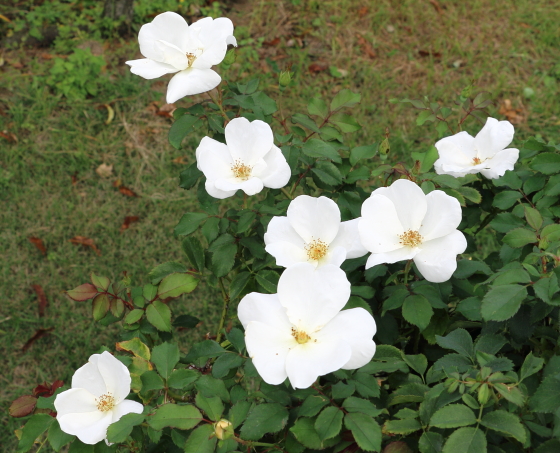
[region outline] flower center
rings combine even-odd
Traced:
[[[475,157],[474,159],[473,157],[473,165],[478,165],[482,163],[481,159],[479,157]]]
[[[190,68],[195,60],[196,60],[196,55],[192,53],[188,53],[187,51],[186,56],[188,60],[188,64],[187,68]]]
[[[319,239],[316,239],[305,245],[304,249],[306,250],[307,254],[309,260],[317,261],[323,258],[327,253],[329,248],[327,244]]]
[[[115,405],[115,400],[113,396],[112,396],[110,392],[106,393],[108,394],[104,394],[98,398],[96,398],[97,407],[99,411],[104,412],[105,412],[109,411],[113,409]]]
[[[421,244],[424,238],[417,231],[408,230],[399,236],[400,240],[399,243],[404,246],[415,247]]]
[[[308,342],[311,338],[306,332],[297,330],[296,329],[292,327],[291,332],[292,330],[292,335],[296,340],[298,344],[304,344]]]
[[[240,160],[235,160],[234,164],[231,166],[232,172],[233,172],[235,177],[244,181],[248,180],[250,178],[252,170],[252,167],[246,165]]]

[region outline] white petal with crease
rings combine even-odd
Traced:
[[[320,197],[316,198],[305,195],[301,195],[292,200],[287,211],[287,216],[292,226],[307,244],[318,239],[327,244],[331,243],[337,235],[341,220],[339,208],[334,201],[326,197]]]

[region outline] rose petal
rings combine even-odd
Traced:
[[[158,62],[146,58],[142,59],[127,61],[126,64],[130,66],[131,73],[138,75],[146,79],[152,79],[157,78],[169,73],[174,73],[179,70],[170,65]]]
[[[232,164],[233,166],[233,160],[227,146],[209,137],[204,137],[197,148],[196,153],[197,166],[199,170],[203,172],[206,177],[211,180],[221,179],[233,177]]]
[[[190,67],[190,68],[179,72],[173,76],[169,83],[166,97],[167,103],[173,103],[182,98],[189,95],[193,95],[203,93],[211,90],[217,86],[221,81],[221,77],[214,71],[210,69],[198,69]]]
[[[72,389],[80,388],[85,389],[96,397],[98,397],[108,392],[102,376],[98,368],[98,364],[99,354],[94,354],[89,358],[89,362],[77,369],[72,378]]]
[[[188,32],[189,26],[183,17],[173,12],[167,12],[157,15],[152,22],[141,27],[138,38],[142,55],[156,61],[162,61],[163,55],[161,49],[157,46],[157,42],[162,40],[171,43],[183,51],[186,51],[188,38]]]
[[[460,204],[458,200],[442,191],[438,190],[434,190],[426,196],[427,206],[427,211],[419,232],[422,236],[424,241],[427,241],[447,235],[453,232],[457,228],[461,221],[462,217],[462,212]]]
[[[401,248],[387,252],[381,253],[372,253],[366,262],[365,269],[368,269],[374,266],[385,263],[389,264],[397,262],[414,258],[419,251],[419,248],[401,247]]]
[[[320,197],[316,198],[305,195],[301,195],[292,200],[287,211],[287,216],[292,226],[307,244],[315,240],[320,240],[328,245],[334,240],[338,233],[340,225],[340,210],[334,201],[326,197]]]
[[[292,326],[286,314],[285,308],[281,305],[277,294],[264,294],[253,292],[243,297],[238,306],[238,318],[245,329],[249,323],[254,321],[275,326],[280,330],[290,330]]]
[[[107,351],[104,351],[98,358],[97,366],[106,386],[108,392],[114,397],[117,404],[124,400],[130,392],[131,379],[129,370],[124,364]]]
[[[419,271],[425,279],[431,282],[438,283],[444,282],[450,279],[457,267],[457,263],[456,256],[465,251],[467,244],[465,237],[462,232],[455,230],[454,232],[445,236],[425,242],[420,246],[420,250],[414,258],[414,261]]]
[[[360,219],[359,218],[348,221],[341,222],[338,233],[330,245],[331,248],[340,247],[344,248],[346,252],[346,259],[354,259],[365,255],[367,251],[361,241],[358,227]]]
[[[519,150],[511,148],[500,151],[493,157],[484,162],[486,168],[479,171],[485,176],[490,179],[496,179],[504,175],[507,170],[514,170],[514,167],[519,157]]]
[[[112,411],[112,423],[117,422],[123,416],[129,413],[133,413],[140,414],[143,412],[144,406],[140,403],[135,401],[129,400],[123,400],[120,404],[116,405]]]
[[[57,418],[68,414],[87,413],[98,411],[97,406],[96,395],[83,388],[73,388],[62,392],[56,396],[54,403],[55,408],[57,412]],[[101,382],[103,382],[101,378],[100,376]]]
[[[273,145],[273,136],[272,131],[269,125],[263,121],[255,120],[251,122],[242,116],[231,120],[225,128],[225,132],[226,142],[234,160],[238,159],[244,164],[250,166],[262,159],[271,149]]]
[[[420,187],[411,181],[404,179],[399,179],[391,184],[391,186],[379,188],[372,192],[372,195],[382,195],[388,198],[394,203],[397,214],[401,224],[404,230],[418,231],[426,212],[427,206],[424,193]]]
[[[404,229],[399,218],[393,201],[385,196],[379,195],[374,191],[370,197],[364,201],[361,212],[362,216],[358,221],[358,231],[361,242],[366,249],[374,253],[384,253],[399,249],[402,247],[400,236],[404,233]]]
[[[254,174],[261,179],[265,187],[276,189],[281,188],[288,184],[291,174],[291,170],[284,156],[279,148],[273,145],[270,151],[263,157],[266,167],[261,171],[257,172],[255,168]]]
[[[508,121],[499,121],[493,118],[487,118],[486,124],[475,137],[475,146],[481,159],[482,160],[492,158],[495,154],[508,146],[513,139],[514,133],[514,126]]]
[[[97,411],[86,413],[78,413],[68,414],[61,417],[57,417],[61,430],[68,434],[76,435],[81,442],[92,445],[98,443],[106,438],[108,426],[112,423],[112,411],[103,412],[96,410]]]
[[[476,151],[474,147],[474,137],[464,131],[452,136],[444,138],[436,142],[435,146],[438,151],[439,157],[434,164],[434,168],[438,174],[450,174],[450,171],[455,172],[464,172],[463,176],[468,173],[473,162],[473,158],[476,157]]]

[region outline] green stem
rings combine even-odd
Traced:
[[[293,197],[290,192],[289,192],[284,188],[279,189],[281,190],[284,195],[286,195],[287,198],[291,200],[293,199]]]
[[[406,286],[408,283],[408,274],[410,270],[412,264],[412,260],[408,260],[404,270],[404,285]]]
[[[221,102],[215,99],[212,95],[210,91],[207,92],[207,93],[210,98],[214,104],[215,104],[218,106],[221,113],[225,120],[224,126],[228,124],[230,120],[225,111]]]
[[[39,453],[45,444],[48,438],[47,435],[44,440],[41,443],[39,447],[36,452],[37,453]]]
[[[180,401],[185,402],[188,397],[188,395],[182,395],[168,388],[167,387],[166,392],[167,394],[176,401]]]
[[[222,336],[222,329],[224,328],[225,320],[226,319],[230,301],[229,297],[225,289],[222,278],[218,279],[220,286],[224,303],[222,313],[216,337],[216,343],[220,343]]]

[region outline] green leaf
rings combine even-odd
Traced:
[[[251,210],[247,210],[243,212],[239,215],[239,220],[236,226],[237,228],[237,234],[243,233],[249,229],[256,218],[256,213]]]
[[[439,428],[453,428],[471,425],[476,423],[477,419],[473,411],[463,404],[452,404],[445,406],[434,413],[430,420],[430,425]]]
[[[216,341],[212,340],[206,340],[194,344],[188,353],[181,361],[184,363],[191,363],[197,359],[201,357],[205,357],[210,358],[218,356],[226,352],[226,350],[219,345]]]
[[[316,98],[312,98],[307,106],[307,110],[310,115],[317,115],[323,119],[327,117],[329,110],[327,105],[322,99]]]
[[[96,275],[92,272],[90,277],[93,285],[98,288],[104,291],[105,291],[109,288],[110,282],[109,278]]]
[[[310,395],[305,399],[303,403],[300,407],[298,412],[298,416],[309,417],[314,416],[320,412],[322,408],[328,404],[329,402],[327,398],[321,395]]]
[[[164,383],[161,377],[157,372],[153,370],[143,372],[140,377],[142,385],[141,392],[144,395],[153,390],[158,390],[164,388]]]
[[[243,400],[238,402],[231,407],[229,412],[227,418],[232,424],[234,429],[237,429],[246,418],[249,411],[251,407],[251,402]]]
[[[544,363],[544,359],[535,357],[531,351],[526,357],[521,367],[519,376],[520,376],[519,382],[523,381],[526,378],[538,372],[543,367]]]
[[[521,193],[517,191],[502,191],[495,196],[493,200],[493,206],[504,210],[509,208],[514,205],[517,200],[522,197]]]
[[[490,222],[490,227],[497,231],[502,233],[506,233],[511,230],[517,227],[523,226],[524,224],[523,220],[511,213],[501,213],[497,215],[495,219]]]
[[[70,445],[68,451],[68,453],[96,453],[95,450],[96,446],[94,445],[86,444],[82,443],[79,439],[75,439]],[[97,445],[100,445],[102,449],[103,448],[109,448],[104,443],[102,444],[98,443]],[[101,449],[98,450],[102,451]]]
[[[331,406],[329,406],[322,411],[317,418],[314,425],[316,431],[321,441],[332,438],[338,434],[341,430],[344,413],[338,408]]]
[[[149,361],[151,357],[150,351],[147,345],[142,342],[138,337],[135,337],[130,340],[124,341],[117,343],[117,350],[124,350],[130,352],[136,356],[141,358],[147,361]]]
[[[531,168],[544,174],[549,175],[560,172],[560,154],[554,153],[545,152],[541,152],[533,159],[530,165]]]
[[[213,436],[214,432],[214,427],[210,424],[205,424],[200,426],[191,432],[184,446],[184,451],[190,453],[213,453],[215,450],[217,441],[217,437]]]
[[[237,351],[241,353],[245,348],[245,341],[244,332],[237,328],[232,328],[228,333],[227,330],[225,335],[227,340],[234,346]]]
[[[164,278],[161,282],[158,288],[158,296],[162,299],[170,297],[179,297],[180,295],[192,292],[196,287],[199,281],[198,279],[191,274],[183,273],[173,273]]]
[[[174,388],[178,389],[182,389],[188,386],[196,381],[200,375],[200,373],[194,370],[186,369],[182,368],[180,369],[176,369],[172,372],[167,381],[168,386]]]
[[[402,420],[389,420],[385,422],[383,430],[385,432],[396,434],[406,435],[422,429],[422,427],[419,421],[415,419],[404,419]]]
[[[103,293],[98,295],[93,299],[92,306],[92,312],[94,320],[98,321],[104,318],[109,310],[110,304],[109,299],[107,294]]]
[[[279,280],[279,276],[276,272],[271,270],[263,269],[256,274],[255,279],[258,285],[262,288],[263,292],[268,294],[272,294],[277,292],[277,285]]]
[[[535,230],[539,230],[541,227],[543,223],[543,219],[539,211],[532,207],[526,206],[524,207],[525,217],[530,226],[534,228]]]
[[[444,348],[453,350],[466,357],[474,357],[474,351],[472,337],[465,329],[460,328],[454,330],[444,337],[436,335],[436,341],[438,345]]]
[[[344,400],[342,405],[348,413],[354,412],[358,412],[375,417],[376,417],[384,411],[380,409],[377,409],[375,405],[368,400],[360,398],[350,396]]]
[[[218,357],[214,363],[212,369],[212,375],[219,379],[224,378],[229,372],[233,368],[237,368],[243,364],[244,360],[240,355],[233,353],[227,353]]]
[[[427,358],[423,354],[413,355],[404,355],[403,353],[403,358],[407,365],[413,369],[422,376],[425,372],[427,368],[428,364]]]
[[[436,115],[430,110],[425,110],[421,112],[420,112],[416,120],[416,124],[419,126],[423,125],[426,121],[428,121],[432,122],[436,119]]]
[[[541,232],[541,238],[544,239],[549,242],[552,242],[560,240],[560,225],[558,224],[552,224],[545,226]]]
[[[203,174],[197,167],[197,163],[195,162],[190,165],[184,170],[179,174],[180,180],[179,187],[187,190],[192,188],[196,184],[198,180]]]
[[[202,419],[202,415],[200,412],[195,406],[190,405],[164,404],[158,408],[153,416],[148,417],[148,423],[154,430],[160,430],[166,427],[171,427],[186,430],[191,429],[199,423]]]
[[[289,414],[287,409],[283,406],[277,403],[264,403],[256,406],[251,410],[240,432],[241,438],[248,440],[258,440],[267,433],[275,433],[281,430],[286,424]]]
[[[174,231],[175,236],[185,236],[190,234],[197,230],[202,222],[208,219],[209,215],[205,213],[191,212],[184,214],[175,228]]]
[[[204,397],[201,393],[197,393],[195,400],[196,406],[206,413],[210,420],[214,421],[218,421],[221,417],[224,410],[224,406],[222,400],[218,397]]]
[[[381,429],[372,417],[361,413],[355,412],[357,413],[349,413],[345,415],[344,420],[345,425],[352,433],[359,447],[363,450],[371,452],[379,452],[381,448],[381,444],[382,436]]]
[[[179,361],[180,353],[177,344],[165,342],[153,348],[152,353],[151,360],[154,364],[158,372],[164,379],[168,379],[168,378]]]
[[[380,393],[379,385],[376,378],[366,373],[361,372],[357,372],[354,376],[354,380],[350,381],[354,384],[356,389],[361,396],[366,397],[379,397]]]
[[[293,123],[298,124],[299,124],[312,131],[317,133],[319,132],[319,128],[315,122],[315,121],[306,115],[305,115],[297,113],[293,115],[291,119]]]
[[[217,379],[209,375],[201,375],[195,385],[198,391],[199,391],[204,395],[208,397],[219,396],[223,401],[230,402],[230,396],[226,388],[225,384],[223,380]]]
[[[481,312],[483,319],[487,321],[503,321],[512,317],[519,309],[523,300],[528,296],[527,289],[521,285],[511,284],[509,285],[503,285],[494,287],[487,293],[482,301]]]
[[[419,440],[419,445],[418,443],[420,453],[441,453],[444,442],[444,437],[440,434],[435,432],[431,432],[425,431],[422,435]]]
[[[237,253],[237,246],[235,242],[235,238],[229,234],[223,234],[216,239],[210,246],[208,250],[212,253],[211,261],[212,263],[212,270],[216,277],[223,277],[231,270],[235,262],[235,257]]]
[[[552,376],[548,376],[542,381],[537,390],[531,397],[529,400],[529,408],[535,412],[544,413],[554,413],[560,406],[560,380]]]
[[[231,283],[229,287],[229,292],[230,300],[234,300],[242,294],[244,290],[251,278],[251,273],[246,271],[236,274]]]
[[[360,146],[353,148],[350,152],[350,163],[353,167],[358,162],[363,159],[370,159],[374,157],[377,153],[378,145],[374,144],[372,145],[368,145]]]
[[[560,439],[552,439],[543,443],[537,448],[534,451],[534,453],[556,453],[560,451]]]
[[[184,265],[176,261],[168,261],[167,263],[163,263],[153,268],[150,272],[147,277],[153,285],[157,285],[163,278],[175,272],[186,272],[188,268]],[[156,294],[154,291],[153,296],[149,290],[153,288],[148,288],[144,293],[144,297],[149,300],[152,300]]]
[[[329,118],[329,123],[334,124],[340,128],[341,132],[346,133],[351,133],[357,131],[361,129],[361,125],[351,116],[347,114],[343,113],[336,113]]]
[[[134,309],[128,313],[123,321],[127,324],[133,324],[137,322],[142,318],[144,314],[144,310],[140,309]]]
[[[343,177],[339,170],[332,162],[326,161],[318,161],[315,165],[311,170],[313,174],[317,176],[320,180],[322,182],[327,185],[334,186],[342,183]]]
[[[476,204],[477,204],[481,203],[482,199],[482,197],[479,191],[473,188],[464,186],[462,186],[457,189],[457,191],[467,199],[472,202]]]
[[[200,319],[197,318],[191,315],[186,314],[178,316],[174,319],[173,324],[174,327],[193,328],[197,326],[200,322]]]
[[[340,156],[334,147],[330,144],[319,139],[313,138],[304,143],[302,148],[302,152],[306,155],[310,157],[317,158],[327,158],[333,160],[334,162],[341,163],[342,161]]]
[[[425,385],[417,383],[411,383],[403,386],[398,389],[389,395],[388,406],[404,403],[415,402],[423,402],[425,393],[430,389]]]
[[[145,415],[141,414],[133,413],[128,413],[123,416],[116,422],[110,425],[107,430],[107,440],[111,443],[124,443],[131,433],[134,426],[141,424],[145,420]]]
[[[48,414],[36,414],[27,420],[27,421],[22,431],[21,437],[18,444],[17,451],[20,452],[26,452],[31,449],[36,439],[42,435],[51,425],[55,419]]]
[[[341,89],[336,95],[331,102],[330,109],[333,113],[336,110],[346,107],[351,107],[355,105],[361,101],[361,95],[358,93],[354,93],[347,89]]]
[[[402,314],[406,321],[417,326],[422,332],[428,325],[433,314],[433,310],[428,300],[423,295],[409,295],[404,301],[402,309]]]
[[[502,410],[497,410],[488,413],[483,416],[481,422],[482,425],[488,428],[498,432],[503,435],[514,437],[517,440],[523,444],[526,440],[526,432],[519,419],[519,417],[509,412]]]
[[[503,242],[513,248],[519,248],[531,243],[537,243],[538,239],[535,232],[524,228],[518,228],[510,231],[503,237]]]
[[[360,167],[356,169],[349,172],[344,179],[346,184],[352,184],[360,180],[369,180],[371,176],[371,171],[368,167],[364,166],[360,166]]]
[[[61,448],[69,443],[75,439],[75,436],[68,434],[61,430],[58,420],[55,420],[51,425],[48,431],[48,440],[51,446],[55,452],[59,452]]]
[[[156,300],[151,304],[147,307],[146,312],[147,320],[160,331],[171,332],[171,311],[167,305],[160,301]]]
[[[204,250],[201,243],[199,239],[192,236],[183,239],[182,244],[182,248],[193,268],[201,272],[204,270],[205,264],[205,259]]]
[[[443,448],[442,453],[487,453],[487,443],[485,435],[480,429],[474,428],[460,428],[452,433],[448,438]]]
[[[314,426],[314,420],[306,417],[300,417],[290,429],[290,431],[301,444],[308,448],[315,450],[326,448],[336,443],[338,438],[328,439],[322,442],[317,433]],[[302,452],[304,450],[298,450]]]
[[[168,138],[170,144],[176,149],[181,149],[181,143],[186,136],[191,132],[195,130],[195,127],[200,121],[198,117],[190,115],[183,115],[174,121],[169,131]]]

